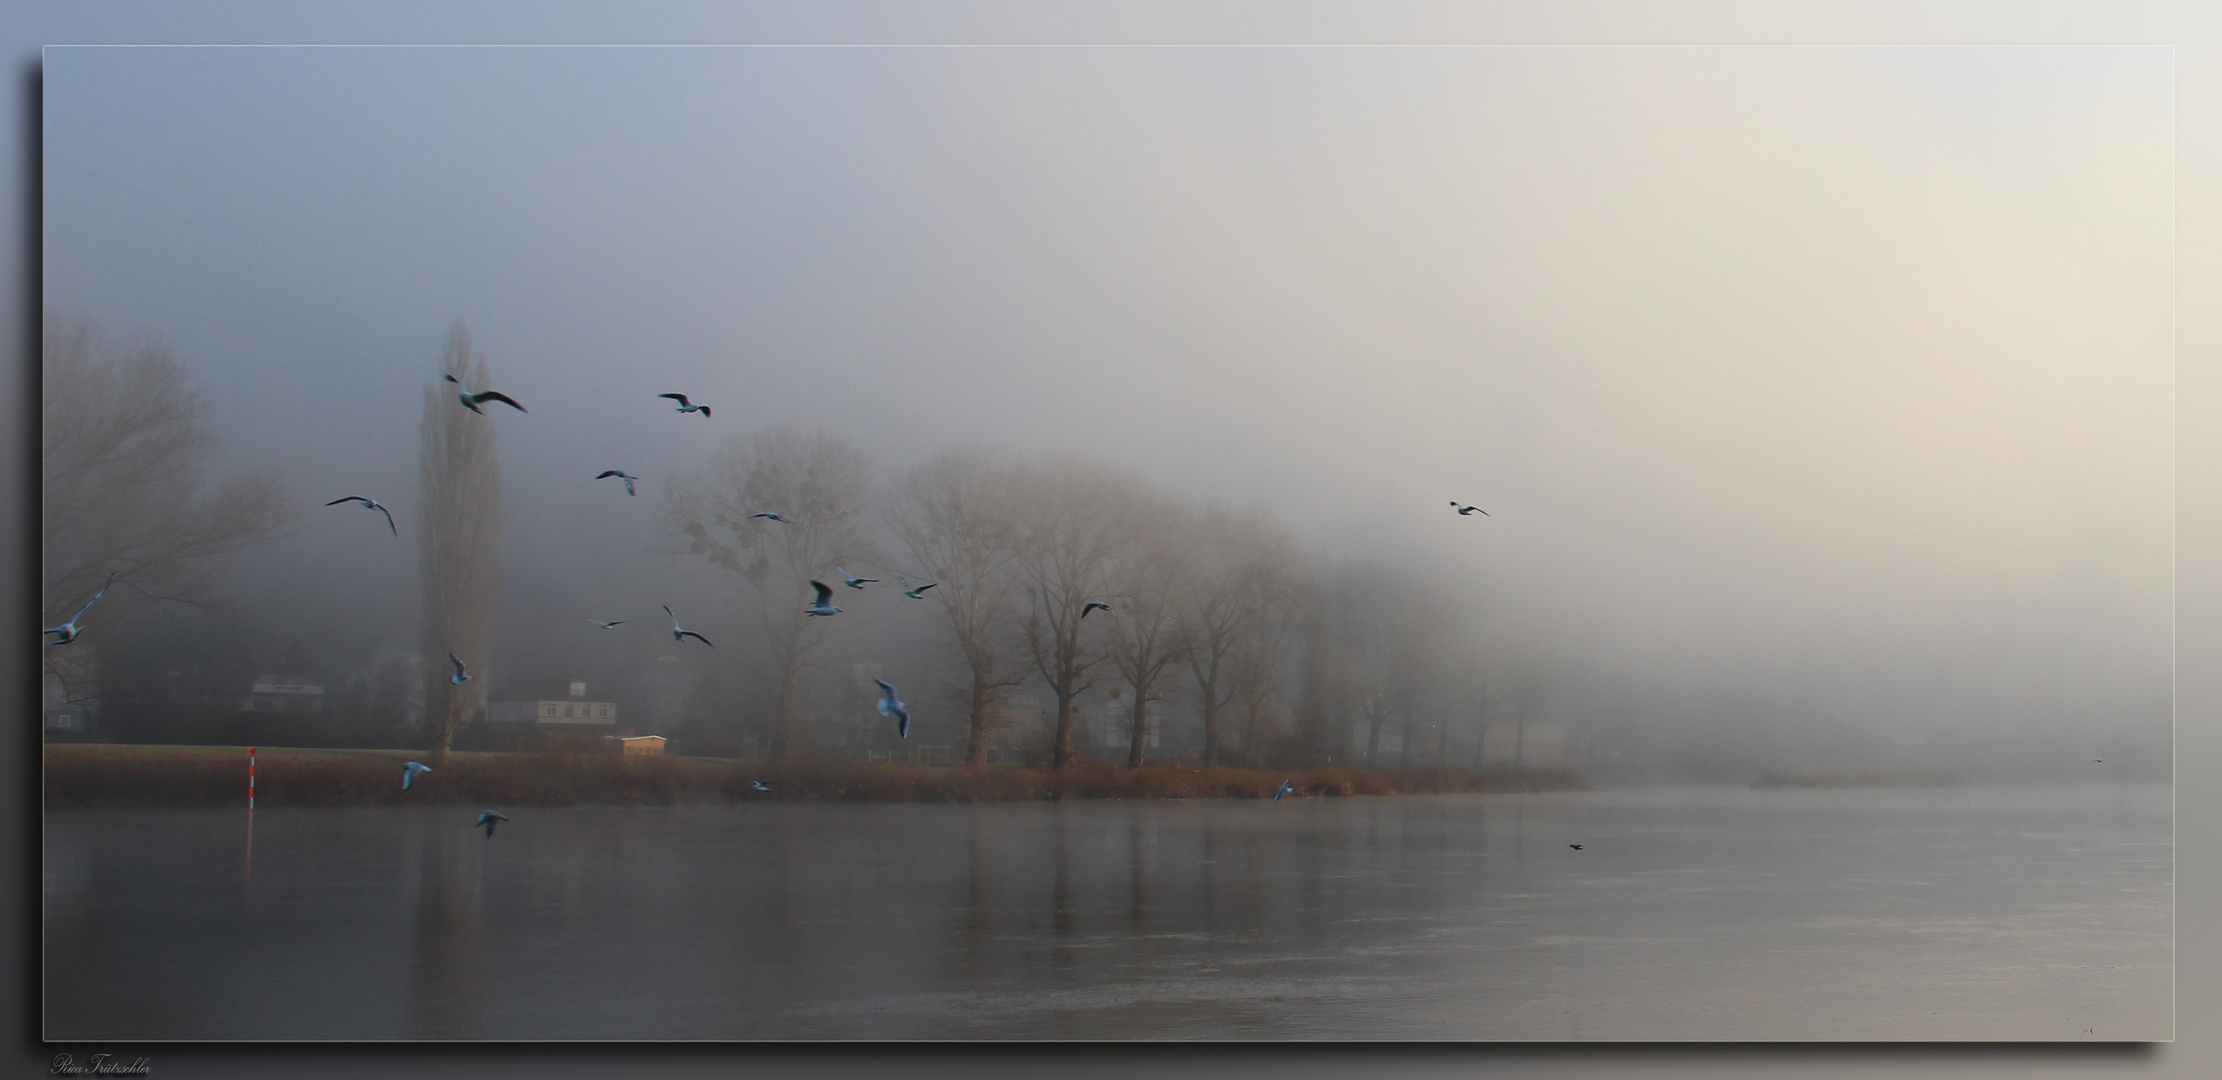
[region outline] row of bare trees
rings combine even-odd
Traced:
[[[767,428],[727,444],[704,471],[678,478],[664,504],[668,522],[690,551],[733,575],[759,638],[750,651],[769,749],[780,757],[807,746],[809,681],[838,672],[828,647],[841,639],[834,622],[803,613],[812,580],[831,580],[836,565],[930,591],[949,703],[961,712],[964,759],[981,764],[1022,695],[1040,702],[1052,762],[1060,766],[1082,754],[1082,696],[1095,692],[1122,702],[1128,719],[1126,763],[1140,767],[1173,702],[1181,719],[1200,725],[1201,764],[1217,765],[1230,753],[1251,764],[1294,716],[1303,728],[1284,741],[1312,760],[1380,760],[1384,724],[1401,724],[1399,761],[1414,765],[1432,724],[1437,765],[1446,757],[1451,720],[1483,721],[1485,709],[1451,707],[1455,654],[1465,643],[1458,619],[1416,579],[1377,567],[1321,568],[1273,515],[1178,499],[1131,474],[1073,457],[1034,459],[974,447],[945,450],[877,487],[866,457],[829,433]]]
[[[948,449],[877,485],[868,458],[832,433],[770,428],[727,442],[702,469],[667,487],[666,519],[691,552],[730,574],[752,635],[718,655],[755,671],[742,699],[775,757],[816,746],[843,660],[854,661],[860,618],[822,619],[802,613],[810,583],[841,567],[917,590],[937,626],[931,666],[945,686],[921,699],[929,725],[957,724],[966,762],[984,763],[1002,727],[1038,715],[1051,761],[1061,766],[1085,752],[1082,701],[1116,699],[1126,713],[1126,763],[1139,767],[1167,722],[1193,724],[1202,764],[1298,759],[1384,763],[1391,732],[1400,764],[1447,763],[1453,722],[1477,726],[1507,704],[1511,680],[1475,681],[1474,612],[1453,612],[1432,584],[1385,564],[1324,567],[1270,514],[1177,498],[1130,473],[1072,457],[1030,458],[985,449]],[[50,318],[45,328],[42,607],[51,621],[68,614],[113,570],[119,582],[100,608],[102,631],[83,645],[42,649],[48,675],[70,698],[99,695],[102,651],[119,647],[126,625],[162,603],[213,605],[220,558],[281,529],[294,512],[268,473],[215,474],[214,440],[182,366],[157,340],[106,338],[91,324]],[[500,488],[493,423],[454,404],[448,382],[432,380],[424,391],[418,532],[421,610],[422,737],[436,761],[485,697],[499,588]],[[451,327],[440,368],[470,387],[490,384],[486,362],[460,323]],[[448,652],[466,658],[476,679],[452,683]],[[414,712],[390,685],[378,711]]]

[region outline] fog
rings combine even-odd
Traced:
[[[2053,777],[2102,757],[2145,777],[2168,772],[2172,647],[2173,65],[2166,49],[63,49],[45,53],[44,288],[49,310],[163,338],[193,371],[229,461],[274,470],[302,511],[298,528],[235,560],[227,597],[241,625],[315,644],[327,680],[364,668],[382,645],[416,648],[415,504],[420,402],[452,321],[465,322],[501,389],[531,410],[495,413],[505,527],[491,694],[597,663],[614,672],[661,650],[588,627],[590,616],[661,634],[660,603],[736,655],[749,639],[742,587],[668,529],[664,492],[732,439],[774,424],[834,432],[865,453],[884,482],[950,444],[1091,458],[1189,499],[1269,508],[1327,565],[1395,566],[1436,588],[1480,664],[1528,672],[1527,713],[1599,734],[1628,766],[1829,771],[1994,767]],[[836,651],[923,673],[941,644],[930,621],[885,587],[849,605]],[[316,505],[350,493],[377,497],[402,521],[398,539],[357,508]],[[637,499],[592,476],[613,467],[643,478]],[[712,404],[713,418],[673,413],[665,390]]]

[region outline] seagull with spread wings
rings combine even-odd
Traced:
[[[675,613],[665,604],[663,608],[673,619],[672,635],[675,641],[681,641],[685,638],[691,637],[714,649],[716,647],[704,637],[696,632],[684,630],[680,625]]]
[[[56,627],[42,629],[41,633],[50,633],[56,635],[53,645],[64,645],[72,643],[82,633],[82,629],[77,626],[77,622],[93,604],[104,595],[113,582],[115,575],[112,571],[100,589],[64,623]]]
[[[711,417],[712,413],[710,406],[691,404],[687,395],[680,393],[665,393],[656,396],[663,398],[672,399],[678,402],[678,407],[674,410],[681,413],[698,412],[706,418]]]
[[[635,482],[638,478],[619,470],[608,470],[596,475],[596,480],[614,477],[620,478],[626,491],[629,496],[636,495]]]
[[[348,496],[323,504],[328,507],[351,501],[361,502],[365,508],[382,512],[389,524],[389,528],[397,537],[398,531],[390,511],[381,504],[371,498],[360,496]]]
[[[877,679],[873,681],[882,689],[882,696],[876,705],[881,714],[896,717],[899,737],[906,739],[911,717],[907,710],[907,704],[898,699],[896,687],[884,680]]]
[[[527,412],[524,406],[504,394],[491,390],[473,393],[452,374],[442,376],[445,380],[463,387],[458,394],[458,399],[463,406],[475,413],[483,415],[483,410],[479,408],[480,404],[490,401],[498,401],[508,405],[520,412]]]
[[[814,580],[810,582],[815,591],[815,602],[803,610],[807,616],[829,616],[840,613],[842,609],[830,603],[832,595],[830,587],[821,582]]]
[[[909,598],[923,600],[925,590],[936,587],[936,582],[912,587],[905,577],[899,574],[898,581],[905,595]]]

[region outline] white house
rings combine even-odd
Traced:
[[[493,723],[528,723],[546,727],[614,727],[617,722],[617,706],[615,702],[588,700],[587,685],[583,680],[569,680],[568,695],[561,698],[497,701],[488,703],[487,720]]]
[[[242,700],[241,711],[249,713],[283,713],[302,714],[323,712],[326,688],[297,675],[266,674],[258,677]]]

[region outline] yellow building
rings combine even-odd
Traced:
[[[662,755],[667,741],[664,737],[655,735],[620,737],[615,736],[609,737],[625,756],[649,756]]]

